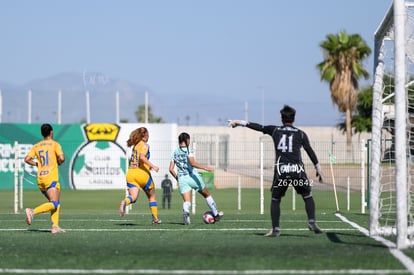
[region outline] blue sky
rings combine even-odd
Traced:
[[[319,43],[324,40],[327,34],[344,30],[351,34],[359,33],[373,50],[375,30],[391,4],[391,0],[305,0],[289,1],[267,0],[222,0],[200,1],[188,0],[152,1],[130,0],[88,0],[36,1],[8,0],[0,2],[0,48],[1,52],[0,81],[15,84],[23,84],[34,79],[48,77],[63,72],[75,72],[90,71],[101,72],[110,77],[124,79],[149,88],[150,102],[155,114],[160,114],[168,122],[175,122],[176,118],[168,112],[175,111],[197,117],[197,124],[219,124],[230,118],[244,118],[247,113],[249,121],[275,125],[280,122],[278,112],[285,103],[297,108],[297,125],[312,126],[333,126],[341,120],[341,115],[331,101],[328,85],[320,81],[316,66],[323,58]],[[207,104],[213,111],[199,115],[196,110]],[[175,102],[163,102],[163,97],[171,94],[178,95]],[[373,54],[364,64],[368,71],[372,74]],[[372,84],[370,80],[361,82],[362,86]],[[244,112],[246,102],[249,112]]]

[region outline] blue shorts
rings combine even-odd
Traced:
[[[179,176],[178,181],[178,187],[180,194],[183,194],[188,192],[192,190],[193,189],[198,192],[204,189],[205,188],[205,184],[202,179],[200,175],[198,173],[196,174],[191,174],[187,175]]]

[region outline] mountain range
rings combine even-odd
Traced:
[[[127,81],[111,78],[101,73],[92,72],[88,73],[79,73],[67,72],[45,78],[33,80],[22,85],[14,85],[4,82],[0,82],[0,88],[2,92],[3,109],[2,122],[25,123],[31,120],[32,123],[43,122],[47,121],[52,122],[57,122],[59,99],[59,92],[61,95],[61,123],[78,123],[86,120],[87,115],[86,100],[88,91],[89,95],[90,117],[92,122],[115,122],[116,118],[116,92],[119,92],[120,119],[132,122],[136,121],[134,113],[138,106],[144,103],[144,96],[146,89],[144,86],[133,84]]]
[[[146,85],[132,83],[126,80],[116,79],[99,72],[65,72],[48,77],[32,80],[21,85],[10,84],[4,81],[0,81],[2,104],[0,111],[1,122],[10,123],[39,123],[48,122],[53,123],[58,122],[59,94],[61,95],[61,123],[76,123],[85,122],[87,117],[87,93],[89,97],[89,113],[91,122],[100,122],[115,123],[117,118],[117,92],[119,96],[119,119],[123,122],[137,122],[135,112],[139,105],[145,104],[145,94],[148,93],[148,103],[153,114],[157,117],[161,117],[164,122],[185,125],[225,125],[228,117],[237,109],[237,113],[243,114],[243,102],[228,104],[229,100],[224,94],[221,98],[202,96],[195,94],[178,95],[171,93],[161,94],[152,90]]]
[[[0,101],[0,122],[11,123],[41,123],[45,122],[54,123],[58,122],[59,109],[61,116],[60,122],[64,124],[87,122],[88,109],[90,121],[96,123],[117,123],[117,111],[119,107],[119,116],[120,122],[138,122],[135,113],[139,106],[145,104],[147,93],[149,106],[153,115],[162,119],[166,123],[175,123],[179,125],[206,126],[225,125],[228,118],[244,118],[247,110],[253,115],[248,117],[255,121],[259,121],[264,104],[275,104],[270,101],[263,102],[263,98],[252,92],[247,98],[239,94],[233,95],[226,93],[209,93],[193,92],[189,94],[179,94],[169,91],[155,91],[148,85],[133,83],[129,81],[110,77],[100,72],[66,72],[47,77],[33,80],[20,85],[13,84],[0,80],[0,86],[2,105]],[[87,93],[89,98],[89,110],[87,106]],[[172,90],[181,88],[172,86]],[[59,102],[59,93],[62,97]],[[119,102],[117,105],[117,93]],[[246,106],[248,100],[250,104]]]

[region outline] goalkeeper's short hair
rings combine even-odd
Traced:
[[[296,110],[292,107],[287,105],[283,105],[285,106],[280,110],[281,116],[283,123],[293,123],[295,119]]]

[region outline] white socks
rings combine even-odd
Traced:
[[[191,202],[183,202],[183,212],[186,213],[190,213]]]
[[[206,200],[207,204],[213,213],[214,216],[217,216],[218,214],[218,212],[215,201],[214,200],[212,197],[213,196],[210,196],[206,198]]]

